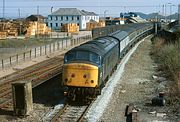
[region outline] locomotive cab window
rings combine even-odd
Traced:
[[[90,61],[91,61],[97,64],[100,64],[100,56],[98,56],[98,55],[94,53],[90,53]]]
[[[72,52],[67,54],[66,56],[65,54],[65,63],[72,61],[74,61],[78,60],[79,61],[80,60],[85,61],[89,61],[95,63],[99,65],[100,63],[100,56],[94,53],[85,51],[75,51],[77,52]]]
[[[81,51],[77,51],[76,58],[82,60],[87,60],[88,62],[89,58],[89,52]]]
[[[72,52],[68,54],[65,56],[65,63],[66,63],[75,59],[76,55],[75,52]]]
[[[89,52],[83,51],[77,51],[77,55],[76,56],[79,61],[79,59],[82,60],[88,61],[98,64],[100,63],[100,58],[97,54]]]

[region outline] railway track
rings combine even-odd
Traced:
[[[48,60],[43,61],[23,69],[16,69],[17,71],[13,73],[0,78],[0,109],[4,108],[8,108],[12,109],[12,88],[11,84],[18,81],[23,80],[32,81],[32,86],[33,88],[37,86],[43,82],[48,80],[57,75],[61,73],[62,71],[63,60],[64,54],[61,54],[61,55],[51,58]],[[84,41],[82,42],[76,45],[76,46],[82,43],[84,43]]]
[[[95,98],[90,104],[86,105],[75,105],[77,106],[73,105],[74,106],[67,104],[65,104],[63,108],[58,111],[50,121],[51,122],[62,122],[60,121],[64,122],[66,121],[77,122],[82,122],[84,118],[84,117],[88,111],[89,109],[92,105],[95,100]]]
[[[33,88],[37,86],[43,82],[61,73],[63,62],[63,57],[61,56],[57,57],[55,57],[46,61],[44,61],[35,65],[26,68],[16,72],[17,73],[14,73],[8,77],[4,77],[0,79],[0,108],[12,108],[12,93],[11,84],[18,81],[23,80],[32,81],[32,86]]]

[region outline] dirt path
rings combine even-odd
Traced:
[[[139,118],[140,122],[162,121],[170,122],[170,118],[166,116],[162,117],[157,117],[157,114],[149,114],[149,112],[163,113],[163,114],[167,112],[169,108],[167,107],[169,106],[161,107],[154,107],[150,105],[151,101],[152,98],[157,95],[159,91],[157,90],[158,88],[159,83],[151,77],[156,73],[156,65],[151,58],[150,55],[151,46],[152,46],[150,39],[152,37],[148,37],[150,38],[145,39],[145,41],[141,43],[128,62],[125,67],[125,71],[124,71],[123,75],[119,81],[119,85],[117,85],[114,91],[113,96],[106,110],[106,111],[101,118],[101,121],[110,122],[125,122],[126,117],[125,119],[124,115],[126,106],[130,103],[132,103],[141,110],[138,113]],[[175,119],[171,120],[172,122],[176,122],[179,119],[175,117],[171,117]]]

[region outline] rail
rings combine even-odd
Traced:
[[[53,77],[61,73],[63,61],[63,58],[61,57],[57,58],[57,57],[53,58],[48,60],[50,61],[45,61],[39,64],[33,65],[35,66],[30,67],[25,70],[20,72],[15,75],[15,74],[9,78],[1,78],[2,81],[0,85],[0,108],[8,108],[10,102],[12,105],[12,94],[11,83],[16,82],[20,80],[23,80],[32,81],[32,86],[33,88],[44,82]],[[11,104],[10,107],[12,106]],[[55,63],[52,63],[53,62]]]
[[[11,83],[16,82],[21,80],[25,80],[32,81],[32,86],[33,88],[44,82],[61,73],[62,69],[63,61],[63,54],[49,59],[46,61],[41,62],[34,65],[18,71],[10,75],[3,77],[0,78],[0,108],[8,108],[9,105],[12,106],[12,94]],[[69,44],[71,45],[69,46],[74,46],[76,45],[84,42],[91,38],[90,36],[86,36],[72,40],[71,41]],[[65,44],[66,45],[69,43]],[[55,49],[54,47],[53,49]],[[57,47],[56,49],[58,49]]]

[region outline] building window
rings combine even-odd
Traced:
[[[77,16],[77,20],[79,20],[79,16]]]
[[[68,16],[67,15],[66,20],[68,20]]]
[[[58,20],[58,17],[56,15],[56,20]]]
[[[56,27],[58,27],[58,23],[56,23]]]
[[[50,27],[52,27],[52,23],[50,23]]]
[[[72,20],[74,20],[74,17],[72,15]]]
[[[63,16],[61,16],[61,20],[63,20]]]
[[[63,23],[61,23],[61,26],[63,26]]]
[[[51,15],[50,20],[52,20],[52,16]]]

